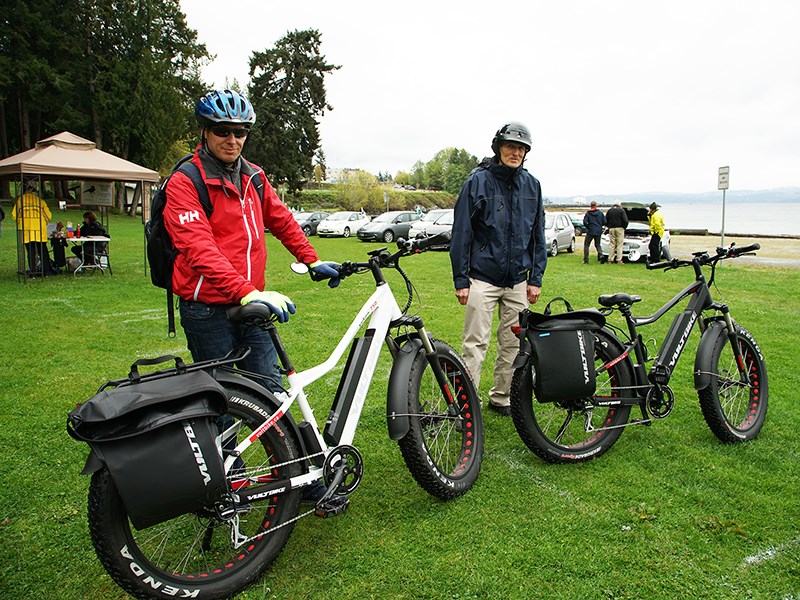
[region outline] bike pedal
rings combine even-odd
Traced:
[[[315,506],[314,515],[321,518],[326,518],[340,515],[345,511],[349,503],[349,498],[341,496],[339,497],[333,497],[327,500],[322,500]]]

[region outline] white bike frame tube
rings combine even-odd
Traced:
[[[379,355],[392,321],[401,317],[400,309],[388,284],[379,285],[360,310],[330,356],[322,363],[303,371],[289,373],[287,377],[289,384],[288,393],[280,393],[275,396],[281,400],[281,407],[236,447],[234,453],[225,460],[225,468],[227,472],[239,454],[243,452],[288,411],[292,403],[296,400],[306,421],[314,425],[313,430],[324,452],[329,450],[322,437],[303,388],[334,369],[366,321],[370,318],[369,327],[375,332],[369,348],[362,375],[360,379],[348,414],[340,443],[349,445],[353,440],[357,425],[376,366]],[[300,484],[309,479],[306,475],[291,479],[293,484]]]

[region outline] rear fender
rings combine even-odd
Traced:
[[[236,393],[237,389],[244,389],[258,396],[266,406],[274,411],[280,407],[281,403],[272,392],[263,386],[248,378],[234,373],[218,370],[213,376],[225,389],[229,396]],[[291,414],[287,412],[281,418],[279,422],[287,429],[289,430],[300,447],[302,455],[308,454],[301,434],[297,424]]]
[[[387,422],[390,439],[397,441],[403,438],[409,432],[408,403],[408,388],[411,371],[414,361],[419,352],[424,352],[421,340],[417,337],[408,337],[398,350],[394,359],[387,390]]]

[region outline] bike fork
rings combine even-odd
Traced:
[[[455,396],[441,364],[438,360],[436,354],[435,349],[423,324],[421,318],[416,318],[414,325],[419,335],[428,362],[433,372],[439,386],[446,400],[448,407],[448,416],[458,419],[459,415],[458,405]]]
[[[736,361],[740,376],[742,382],[748,385],[750,384],[750,376],[743,357],[736,333],[733,321],[728,310],[723,310],[723,316],[727,329],[727,335]]]

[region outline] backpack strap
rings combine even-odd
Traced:
[[[188,154],[180,159],[173,169],[173,175],[175,171],[180,171],[188,177],[194,186],[198,196],[199,201],[205,213],[207,218],[212,214],[213,209],[207,188],[200,172],[199,168],[191,159],[195,154]],[[171,286],[166,289],[166,294],[168,321],[168,337],[176,337],[174,309],[174,298]]]
[[[188,161],[180,163],[176,170],[180,171],[188,177],[193,184],[198,195],[200,203],[203,208],[207,218],[213,213],[213,206],[211,203],[207,188],[201,174],[198,166],[189,159]],[[189,157],[194,156],[189,154]]]

